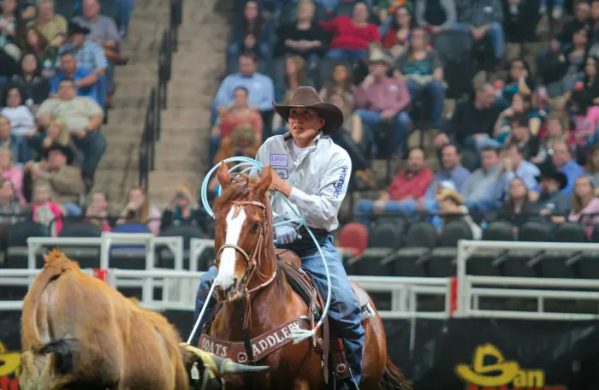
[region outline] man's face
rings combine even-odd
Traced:
[[[585,2],[581,2],[576,6],[575,11],[576,19],[579,21],[585,21],[589,18],[591,9],[590,8],[589,4]]]
[[[407,166],[408,172],[415,173],[419,172],[423,169],[425,164],[424,154],[422,150],[418,149],[412,149],[408,157]]]
[[[375,62],[369,64],[369,72],[375,77],[382,77],[386,75],[387,71],[388,70],[387,65],[381,62]]]
[[[83,3],[83,14],[86,19],[94,19],[98,16],[100,9],[100,7],[97,1],[98,0],[84,0]]]
[[[484,90],[476,92],[476,99],[478,102],[478,104],[484,108],[488,108],[492,106],[492,105],[495,101],[495,92],[491,86],[487,86]]]
[[[69,100],[73,99],[76,95],[76,91],[74,86],[72,82],[70,81],[64,81],[60,83],[58,93],[58,97],[62,100]]]
[[[61,151],[57,150],[52,150],[48,155],[48,163],[50,167],[54,168],[58,168],[62,167],[66,165],[66,157]]]
[[[363,3],[358,3],[354,5],[353,14],[353,18],[354,22],[360,23],[364,23],[368,21],[368,10],[365,4]]]
[[[567,163],[571,158],[567,145],[562,142],[555,142],[553,146],[553,162],[556,167],[561,167]]]
[[[255,62],[251,57],[241,56],[239,59],[239,71],[242,75],[247,76],[252,76],[256,70],[256,66]]]
[[[482,167],[484,170],[488,170],[494,167],[498,164],[499,160],[498,152],[490,150],[486,150],[481,153],[481,163]]]
[[[547,177],[543,177],[540,182],[540,187],[542,192],[548,193],[552,193],[557,191],[559,188],[559,183],[555,180]]]
[[[61,70],[67,74],[73,74],[76,70],[77,66],[77,62],[74,56],[70,54],[68,54],[60,57],[60,66]]]
[[[320,129],[324,126],[325,122],[318,114],[316,111],[310,109],[300,108],[293,108],[290,112],[288,123],[291,133],[298,146],[309,145],[319,132]]]
[[[443,148],[442,153],[442,163],[444,168],[449,170],[453,169],[459,165],[460,159],[459,155],[455,146],[450,145]]]
[[[504,151],[504,158],[506,158],[512,161],[515,166],[516,167],[520,166],[519,165],[522,161],[522,156],[519,152],[516,147],[510,147]]]
[[[70,43],[77,47],[79,47],[83,45],[85,41],[85,34],[81,33],[74,33],[76,34],[72,34],[69,38]]]
[[[54,11],[52,3],[48,2],[43,2],[41,3],[40,3],[38,8],[39,16],[42,21],[47,21],[51,20],[54,14]]]

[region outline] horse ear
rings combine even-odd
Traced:
[[[222,188],[224,189],[230,184],[231,178],[227,165],[223,162],[221,162],[220,166],[217,171],[217,178]]]
[[[257,194],[261,196],[269,189],[272,182],[272,169],[269,165],[262,171],[261,178],[257,183],[255,186],[255,190]]]

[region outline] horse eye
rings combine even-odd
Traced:
[[[260,226],[260,224],[258,223],[253,223],[251,227],[251,228],[253,232],[257,232],[259,230]]]

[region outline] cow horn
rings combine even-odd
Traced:
[[[228,358],[220,357],[188,344],[181,343],[181,346],[191,353],[192,353],[199,357],[203,361],[204,365],[216,372],[214,374],[222,375],[229,374],[239,373],[262,372],[268,370],[269,366],[256,366],[237,363]]]

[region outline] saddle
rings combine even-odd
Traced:
[[[320,318],[326,300],[319,293],[312,278],[300,268],[301,264],[301,260],[294,252],[283,249],[276,249],[275,252],[279,266],[285,274],[289,284],[296,293],[302,298],[309,308],[308,320],[311,326]],[[350,377],[349,367],[345,356],[343,342],[341,338],[331,338],[329,323],[328,318],[324,319],[321,337],[314,338],[315,347],[322,353],[322,357],[325,374],[325,379],[328,383],[328,378],[329,372],[332,372],[336,380],[342,380]],[[370,304],[369,297],[365,291],[358,286],[352,283],[352,288],[361,309],[361,318],[362,322],[375,315],[374,310]]]

